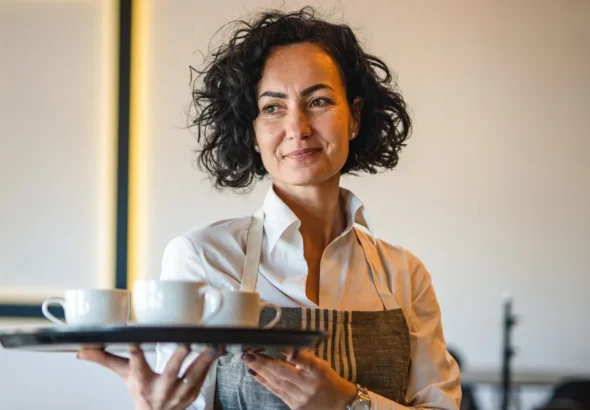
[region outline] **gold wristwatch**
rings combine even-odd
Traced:
[[[346,410],[371,410],[371,402],[368,390],[357,384],[357,395],[350,404],[346,405]]]

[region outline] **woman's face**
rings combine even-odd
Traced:
[[[263,164],[272,177],[275,183],[290,185],[318,185],[339,177],[342,168],[348,156],[350,139],[358,134],[361,103],[360,99],[355,100],[352,110],[347,101],[346,93],[340,71],[332,58],[317,45],[309,43],[301,43],[293,45],[278,47],[267,58],[257,90],[259,114],[254,123],[254,129]]]

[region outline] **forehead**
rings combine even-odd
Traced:
[[[270,54],[264,64],[261,80],[258,85],[259,92],[263,92],[269,89],[298,89],[321,83],[329,85],[336,90],[343,89],[343,83],[339,68],[331,56],[316,44],[308,43],[299,43],[291,45],[276,47]]]

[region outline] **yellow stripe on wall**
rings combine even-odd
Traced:
[[[127,280],[128,288],[132,290],[133,282],[141,277],[145,270],[146,228],[147,224],[146,215],[146,203],[147,191],[146,187],[147,163],[147,145],[146,108],[148,99],[147,74],[147,51],[149,42],[148,35],[148,0],[132,0],[131,56],[130,111],[129,162],[128,245]]]
[[[118,52],[119,30],[119,9],[117,0],[105,0],[100,6],[101,14],[100,19],[101,41],[100,60],[105,68],[102,72],[99,89],[101,93],[99,100],[104,102],[99,115],[101,119],[100,123],[102,127],[99,131],[101,140],[98,164],[100,168],[98,175],[99,180],[97,185],[102,193],[98,196],[102,202],[98,208],[99,214],[98,251],[100,256],[98,270],[100,275],[99,286],[103,288],[112,288],[115,281],[116,272],[115,265],[116,246],[117,170],[117,155],[118,131],[117,127],[118,103]]]

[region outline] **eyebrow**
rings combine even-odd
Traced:
[[[333,88],[326,84],[319,83],[306,88],[299,94],[304,97],[318,90],[323,89],[329,89],[333,91]],[[270,97],[286,99],[288,97],[285,93],[273,91],[266,91],[261,94],[258,98],[259,99],[265,96]]]

